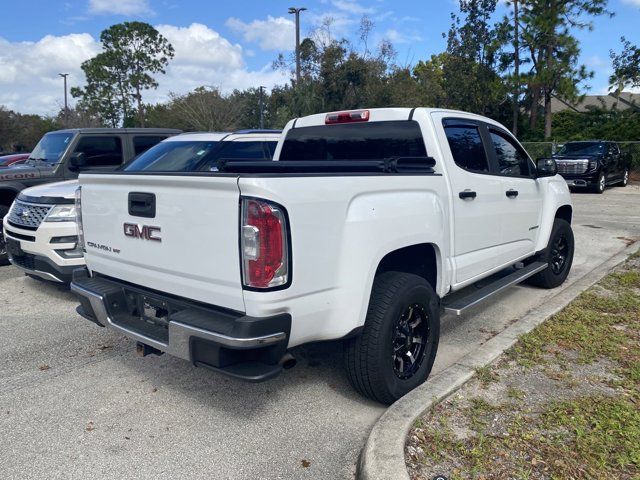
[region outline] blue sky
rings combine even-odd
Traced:
[[[22,112],[52,114],[62,106],[62,82],[56,73],[69,72],[70,85],[82,84],[83,78],[79,64],[99,52],[99,32],[111,24],[134,19],[153,23],[176,47],[176,55],[165,76],[160,78],[160,89],[147,94],[148,102],[165,101],[171,93],[180,94],[200,85],[214,86],[226,91],[260,85],[269,87],[286,81],[286,76],[271,69],[271,63],[280,52],[293,50],[294,37],[293,17],[286,12],[289,6],[303,6],[309,9],[302,14],[302,35],[308,34],[328,17],[333,18],[332,31],[336,37],[347,36],[357,43],[358,24],[363,14],[369,16],[376,26],[370,43],[376,44],[384,38],[391,40],[398,52],[399,64],[412,64],[444,49],[445,43],[442,35],[450,26],[450,13],[457,10],[457,0],[307,0],[294,2],[281,0],[190,1],[168,0],[66,0],[14,1],[2,0],[3,27],[0,31],[0,104]],[[636,44],[640,44],[640,0],[610,0],[610,9],[617,14],[612,18],[597,18],[593,31],[576,32],[582,47],[582,62],[597,75],[589,83],[591,93],[605,93],[610,70],[609,49],[620,50],[619,38],[623,35]],[[501,2],[499,16],[506,9]]]

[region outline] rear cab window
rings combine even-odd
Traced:
[[[298,127],[290,129],[283,143],[279,160],[284,161],[345,160],[367,160],[400,157],[426,157],[427,153],[420,126],[416,121],[408,120],[385,121],[366,123],[359,123]]]

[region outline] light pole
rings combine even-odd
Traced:
[[[65,116],[67,115],[68,109],[67,88],[67,77],[70,73],[59,73],[59,77],[60,76],[63,78],[64,82],[64,104]]]
[[[296,47],[295,51],[296,59],[296,86],[300,81],[300,12],[307,10],[305,7],[295,8],[297,7],[291,7],[287,10],[289,14],[295,14],[296,32]]]
[[[67,84],[67,78],[69,74],[70,73],[59,73],[59,76],[63,78],[64,84],[64,121],[65,127],[68,127],[68,119],[69,115],[68,108]]]
[[[265,86],[260,86],[259,89],[259,127],[260,129],[264,129],[264,113],[263,115],[264,107],[263,99],[264,91]]]

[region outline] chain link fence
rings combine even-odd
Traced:
[[[551,156],[555,152],[564,144],[561,142],[522,142],[522,144],[533,159]],[[640,141],[620,141],[615,143],[617,143],[623,155],[629,155],[631,162],[632,168],[637,171],[640,171]]]

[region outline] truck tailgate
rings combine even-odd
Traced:
[[[116,175],[80,175],[82,191],[82,214],[85,237],[87,266],[92,271],[163,292],[239,311],[244,311],[239,255],[239,192],[236,176],[217,177],[136,175]],[[148,217],[130,214],[130,193],[143,194],[141,198],[151,198],[152,193],[155,197],[155,214]]]

